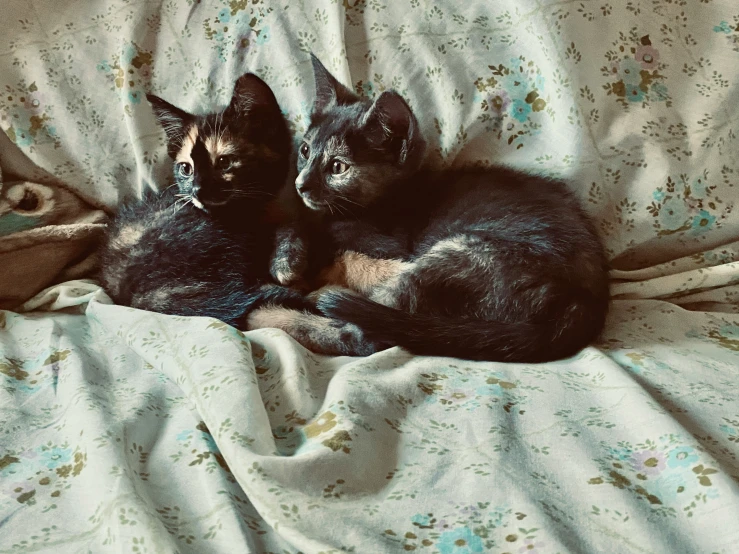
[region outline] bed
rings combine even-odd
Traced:
[[[0,552],[270,553],[421,552],[430,554],[607,552],[732,553],[739,551],[739,223],[739,9],[731,0],[515,0],[456,2],[452,0],[5,0],[0,41],[0,124],[9,140],[0,143],[4,195],[21,185],[39,193],[46,215],[34,215],[37,204],[0,203],[0,269],[4,312],[0,310]],[[305,128],[312,98],[311,50],[340,79],[369,97],[394,87],[409,99],[431,146],[430,164],[501,163],[567,179],[597,222],[612,264],[612,310],[602,339],[571,359],[545,365],[476,363],[453,359],[414,357],[396,347],[365,358],[324,358],[308,352],[279,330],[240,332],[215,320],[165,316],[113,305],[93,280],[94,246],[107,216],[121,201],[166,183],[170,170],[165,143],[143,95],[149,90],[193,112],[225,106],[236,77],[250,69],[270,83],[297,137]]]

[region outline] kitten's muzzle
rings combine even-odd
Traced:
[[[215,208],[223,206],[229,201],[231,194],[218,191],[212,192],[207,189],[199,188],[200,187],[193,189],[193,197],[200,201],[205,208]]]
[[[302,196],[308,195],[311,194],[312,190],[308,183],[304,182],[297,182],[296,180],[296,189],[298,193]]]
[[[321,200],[320,194],[316,192],[318,188],[313,180],[307,178],[307,170],[305,169],[300,172],[295,181],[295,187],[298,194],[301,198],[306,207],[312,210],[320,210],[325,208],[327,204]]]
[[[305,206],[312,210],[321,211],[325,209],[327,205],[325,202],[317,202],[313,201],[308,198],[303,196],[302,199]]]
[[[307,178],[306,170],[305,169],[299,173],[295,181],[295,186],[298,193],[301,197],[310,197],[314,196],[315,185],[311,179]]]
[[[326,202],[320,201],[316,195],[309,191],[304,192],[299,192],[299,195],[305,206],[312,210],[319,210],[323,209],[327,206]]]
[[[302,182],[296,182],[296,190],[306,206],[311,209],[316,210],[324,207],[325,203],[320,201],[319,197],[309,185],[308,183]]]

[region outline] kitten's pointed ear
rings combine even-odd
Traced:
[[[263,80],[253,73],[247,73],[239,78],[235,84],[232,99],[228,109],[234,112],[236,116],[245,116],[250,110],[257,109],[269,109],[279,111],[279,105],[271,89]]]
[[[390,90],[382,93],[376,100],[364,117],[362,122],[367,140],[375,147],[385,147],[395,149],[401,164],[406,162],[413,150],[423,143],[415,116],[406,101],[397,92]]]
[[[343,85],[330,73],[316,56],[311,53],[311,58],[314,74],[316,93],[313,109],[314,113],[323,111],[333,104],[348,104],[353,103],[359,100],[359,96]]]
[[[171,145],[180,141],[191,121],[192,116],[183,110],[176,107],[162,99],[152,94],[147,94],[146,96],[152,107],[155,116],[159,124],[165,132],[168,140]]]

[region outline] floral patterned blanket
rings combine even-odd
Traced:
[[[502,163],[567,178],[597,222],[613,265],[613,309],[603,339],[571,360],[541,365],[473,363],[450,359],[414,358],[395,348],[364,359],[316,357],[277,330],[240,333],[214,320],[169,317],[113,306],[92,281],[73,281],[43,292],[16,312],[0,312],[0,552],[272,553],[389,552],[457,553],[738,552],[739,532],[739,221],[734,212],[739,192],[739,9],[734,0],[512,0],[459,2],[419,0],[6,0],[0,46],[0,126],[35,163],[111,208],[150,182],[163,184],[169,171],[164,142],[142,95],[150,90],[190,110],[209,110],[226,103],[237,75],[253,69],[272,85],[296,134],[304,131],[313,90],[308,52],[313,51],[344,81],[370,97],[391,86],[410,98],[432,147],[432,164]]]

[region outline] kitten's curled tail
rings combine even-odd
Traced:
[[[417,355],[442,356],[481,361],[539,363],[557,360],[572,356],[598,337],[604,326],[608,303],[608,299],[585,294],[582,299],[570,302],[557,321],[544,323],[490,321],[473,318],[457,318],[407,312],[386,306],[349,292],[327,291],[321,295],[317,303],[318,310],[326,316],[357,325],[363,332],[366,339],[375,343],[389,346],[398,345]]]

